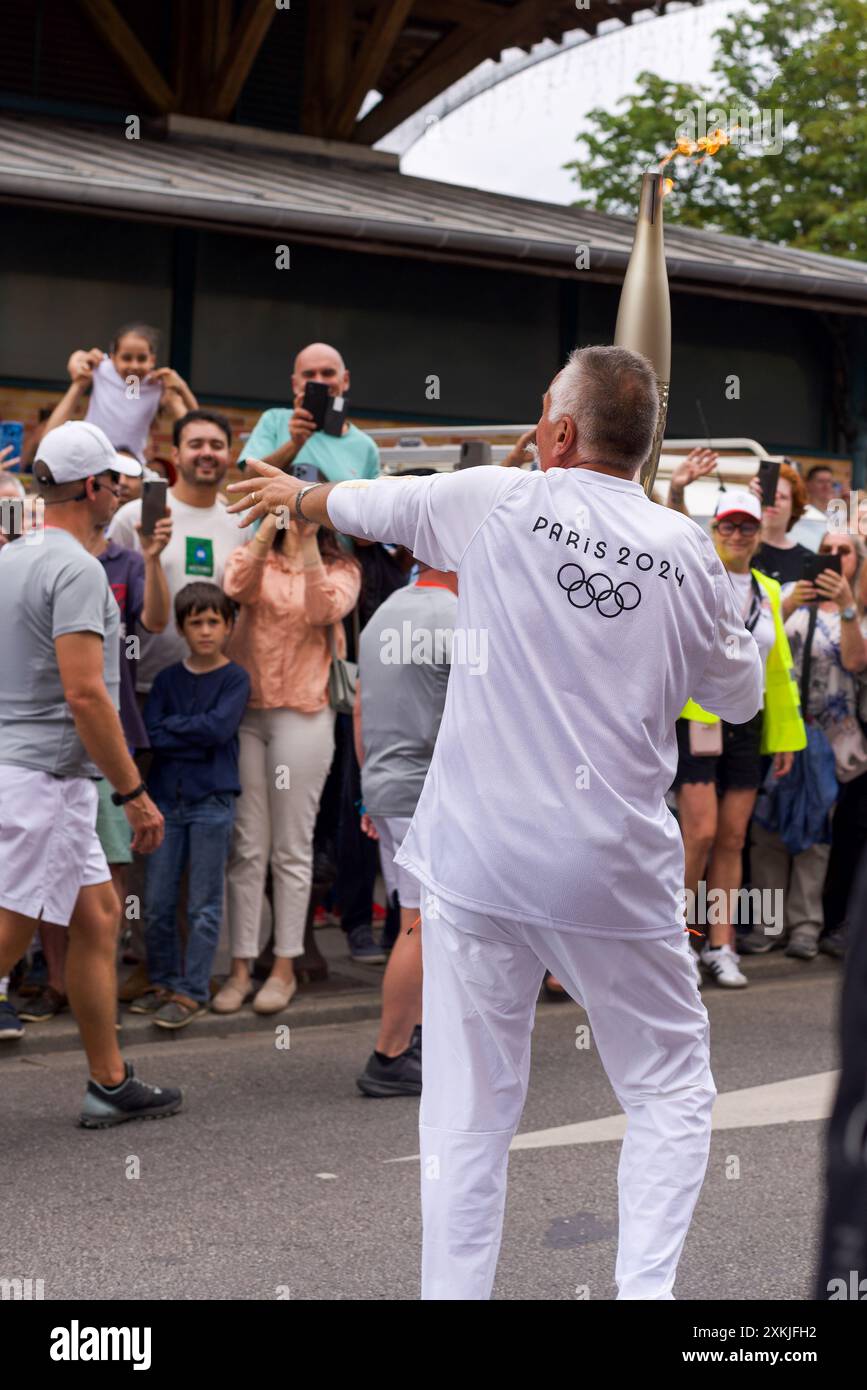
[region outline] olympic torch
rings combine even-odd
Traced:
[[[670,297],[664,251],[663,228],[663,201],[667,182],[659,171],[643,174],[634,242],[621,293],[614,339],[614,344],[639,352],[649,359],[655,371],[659,392],[659,411],[651,450],[639,473],[646,494],[651,494],[658,466],[666,421],[669,395],[671,348],[671,324]]]

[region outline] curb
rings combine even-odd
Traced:
[[[233,1015],[207,1014],[180,1032],[179,1044],[186,1037],[229,1037],[236,1034],[271,1033],[278,1024],[285,1023],[294,1028],[305,1028],[379,1019],[381,1007],[381,977],[374,988],[358,987],[313,995],[303,988],[290,1006],[280,1013],[264,1016],[254,1013],[248,1005]],[[72,1015],[66,1014],[60,1019],[44,1024],[25,1024],[25,1035],[20,1040],[0,1040],[0,1063],[59,1052],[79,1051],[82,1045]],[[808,964],[784,959],[781,952],[775,951],[769,955],[743,957],[754,983],[773,984],[791,981],[803,969],[803,980],[842,975],[839,962],[820,957]],[[158,1028],[146,1017],[123,1011],[123,1026],[117,1037],[122,1047],[144,1044],[171,1044],[176,1041],[176,1032]],[[704,1000],[742,991],[721,990],[703,978]],[[548,1003],[542,994],[539,1005]],[[565,1000],[550,1007],[562,1007]]]
[[[145,1043],[182,1043],[184,1038],[227,1037],[237,1034],[272,1033],[278,1024],[287,1024],[293,1028],[304,1028],[375,1019],[379,1018],[381,1007],[381,990],[352,991],[348,998],[309,999],[300,1003],[296,1000],[282,1012],[265,1016],[255,1014],[248,1005],[234,1015],[206,1014],[186,1028],[176,1032],[156,1027],[147,1017],[124,1012],[118,1039],[122,1048]],[[44,1024],[24,1023],[25,1033],[22,1039],[0,1041],[0,1063],[59,1052],[78,1051],[82,1048],[78,1031],[70,1014]]]

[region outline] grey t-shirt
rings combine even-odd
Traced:
[[[96,632],[103,640],[104,677],[108,692],[116,707],[119,703],[119,611],[103,566],[68,531],[47,527],[37,545],[23,537],[0,549],[0,763],[38,769],[60,777],[98,777],[102,775],[86,754],[64,696],[54,645],[56,637],[77,632]]]
[[[361,689],[361,715],[364,761],[361,772],[363,801],[369,815],[404,817],[413,815],[428,771],[445,704],[457,599],[449,589],[421,584],[398,589],[376,610],[360,636],[359,677]]]

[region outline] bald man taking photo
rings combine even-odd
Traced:
[[[293,409],[278,407],[264,411],[237,460],[241,466],[248,457],[256,458],[284,471],[296,463],[314,465],[330,483],[359,478],[377,478],[379,471],[378,450],[370,437],[345,420],[340,434],[330,434],[317,427],[313,415],[303,407],[305,387],[310,381],[326,384],[332,400],[344,400],[350,389],[350,374],[338,350],[324,343],[314,343],[301,350],[296,357],[292,377]]]
[[[677,766],[676,718],[689,696],[734,724],[752,719],[762,705],[762,661],[710,539],[695,522],[649,501],[636,477],[651,448],[659,406],[650,362],[622,348],[595,347],[577,351],[549,386],[536,432],[540,471],[479,466],[453,474],[308,486],[251,462],[259,477],[232,486],[246,523],[275,508],[367,539],[390,538],[430,566],[459,576],[450,678],[438,740],[410,828],[394,860],[422,883],[423,1039],[420,1126],[423,1231],[422,1298],[446,1300],[488,1299],[492,1288],[502,1230],[508,1154],[526,1099],[536,998],[547,967],[586,1010],[594,1045],[628,1121],[618,1171],[620,1228],[615,1274],[619,1299],[671,1300],[677,1265],[706,1169],[715,1089],[709,1063],[709,1032],[684,923],[684,843],[664,799]],[[485,666],[455,658],[461,632],[465,652],[485,647]]]

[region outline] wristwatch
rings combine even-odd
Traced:
[[[295,508],[295,516],[297,520],[305,522],[308,524],[316,524],[313,520],[305,515],[301,508],[301,503],[303,498],[306,494],[322,485],[320,482],[313,484],[309,484],[301,488],[296,495]]]
[[[122,806],[143,794],[147,789],[145,783],[141,782],[135,789],[125,794],[121,794],[114,790],[111,795],[111,801],[116,806]]]
[[[849,605],[840,611],[840,617],[842,621],[854,621],[857,617],[857,611],[856,607],[852,605]]]

